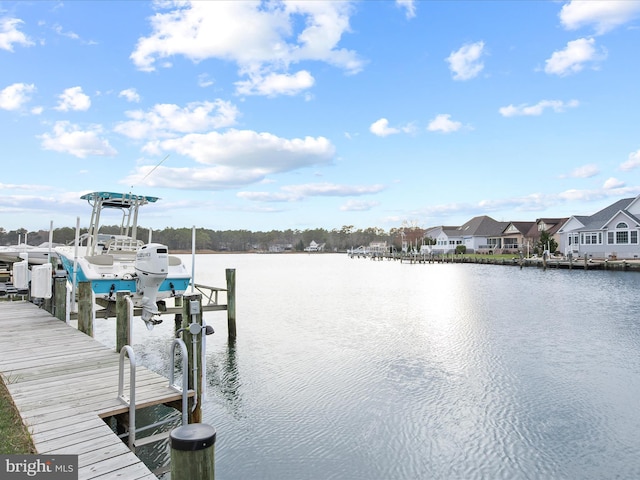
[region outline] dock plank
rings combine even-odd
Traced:
[[[79,455],[79,479],[86,480],[120,478],[131,480],[153,480],[155,476],[112,430],[103,419],[118,414],[127,412],[128,408],[118,397],[119,354],[27,301],[0,302],[0,371],[16,406],[29,430],[38,453]],[[136,373],[136,409],[181,400],[181,395],[169,387],[168,379],[137,364]],[[129,396],[129,364],[125,363],[124,395]]]

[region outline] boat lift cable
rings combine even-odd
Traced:
[[[142,182],[158,168],[170,155],[168,153],[164,158],[149,171],[140,181],[140,183]],[[131,188],[133,189],[134,187],[132,184]]]

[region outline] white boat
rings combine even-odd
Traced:
[[[13,263],[22,261],[26,259],[29,265],[43,265],[50,262],[50,258],[57,257],[55,250],[55,247],[60,244],[51,244],[48,242],[44,242],[38,246],[34,246],[24,243],[20,243],[16,245],[4,246],[0,246],[0,263]]]
[[[156,243],[146,243],[136,238],[137,230],[138,209],[144,205],[155,202],[159,199],[155,197],[108,192],[94,192],[81,196],[93,207],[88,233],[79,238],[75,245],[61,246],[55,249],[58,254],[71,282],[74,286],[79,282],[90,282],[96,298],[111,301],[116,301],[116,291],[127,291],[131,293],[134,306],[142,308],[141,316],[149,329],[161,321],[159,317],[158,302],[170,297],[177,297],[182,295],[189,285],[192,277],[179,257],[169,255],[167,246]],[[122,211],[122,221],[119,235],[99,233],[100,215],[104,209],[118,209]]]

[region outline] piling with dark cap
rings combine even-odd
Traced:
[[[177,479],[215,480],[215,449],[216,431],[213,426],[201,423],[194,423],[178,427],[171,431],[169,441],[171,452],[171,479]]]

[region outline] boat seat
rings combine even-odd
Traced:
[[[104,254],[100,255],[93,255],[85,257],[88,262],[96,265],[103,266],[112,266],[114,263],[114,259],[112,255]]]
[[[168,258],[168,262],[169,266],[176,266],[181,265],[182,261],[181,259],[175,256],[169,255]]]

